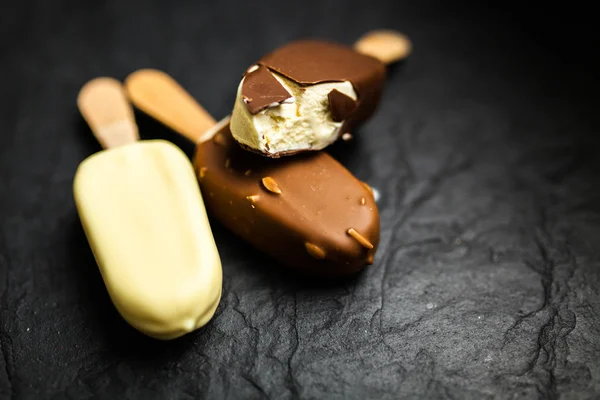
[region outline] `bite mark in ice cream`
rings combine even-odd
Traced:
[[[233,136],[243,147],[270,157],[275,157],[310,150],[321,150],[373,113],[378,104],[385,75],[385,65],[373,57],[361,54],[347,47],[333,43],[313,40],[291,42],[267,55],[257,62],[258,68],[249,68],[239,86],[230,125]]]

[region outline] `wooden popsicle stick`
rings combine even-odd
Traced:
[[[357,40],[353,46],[356,51],[366,55],[372,56],[378,59],[382,62],[387,65],[397,62],[408,57],[412,50],[412,45],[410,39],[405,35],[399,32],[391,30],[376,30],[367,33]]]
[[[134,105],[145,113],[156,119],[194,142],[200,142],[205,133],[216,124],[215,119],[184,89],[172,78],[164,72],[152,69],[143,69],[130,74],[125,81],[125,89],[129,98]]]
[[[98,141],[104,150],[136,142],[139,138],[138,128],[134,118],[133,110],[127,98],[120,82],[112,78],[106,77],[100,77],[87,82],[81,89],[77,98],[77,106]]]

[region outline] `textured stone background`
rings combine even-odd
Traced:
[[[3,84],[0,99],[0,397],[18,399],[107,398],[180,399],[295,398],[590,399],[600,397],[600,232],[598,64],[593,56],[599,45],[585,18],[557,8],[528,10],[510,2],[495,10],[466,2],[301,1],[286,4],[221,1],[56,1],[4,6],[0,16]],[[401,29],[413,38],[415,50],[409,61],[391,72],[379,113],[360,129],[353,142],[337,144],[329,150],[359,177],[374,186],[381,194],[382,242],[374,264],[357,278],[330,286],[298,280],[283,273],[279,266],[212,222],[224,269],[224,296],[213,321],[205,329],[173,342],[157,342],[142,336],[125,324],[111,305],[79,223],[71,195],[72,178],[79,162],[100,149],[75,109],[75,97],[83,82],[101,74],[121,78],[141,67],[161,68],[176,78],[218,119],[230,112],[241,72],[262,54],[290,40],[311,35],[350,43],[367,30],[379,27]],[[191,155],[194,146],[140,114],[141,137],[171,139]]]

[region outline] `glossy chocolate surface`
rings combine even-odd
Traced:
[[[279,159],[270,159],[244,150],[234,141],[227,125],[208,142],[198,145],[194,162],[205,202],[211,213],[227,227],[256,247],[302,275],[323,276],[338,276],[351,275],[371,263],[379,242],[379,215],[373,196],[365,186],[340,164],[324,152],[310,153]]]

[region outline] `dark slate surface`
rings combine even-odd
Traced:
[[[501,11],[462,2],[286,2],[286,9],[249,2],[56,1],[5,4],[0,14],[2,62],[0,157],[0,397],[17,399],[114,398],[173,399],[267,398],[352,399],[375,398],[500,398],[591,399],[600,397],[600,214],[597,63],[591,57],[598,47],[587,22],[561,8],[527,10],[505,3]],[[230,111],[241,72],[262,54],[292,39],[311,36],[350,43],[367,30],[381,27],[401,29],[412,37],[416,48],[410,61],[392,71],[379,113],[362,128],[356,141],[337,144],[330,152],[381,193],[382,241],[374,265],[355,279],[330,286],[298,281],[214,222],[214,231],[224,266],[224,296],[214,320],[203,330],[173,342],[156,342],[137,333],[122,321],[109,300],[81,228],[70,191],[77,164],[99,149],[75,108],[75,95],[84,81],[102,74],[121,79],[139,67],[161,68],[175,77],[219,119]],[[142,137],[172,139],[191,156],[194,147],[154,122],[139,116]]]

